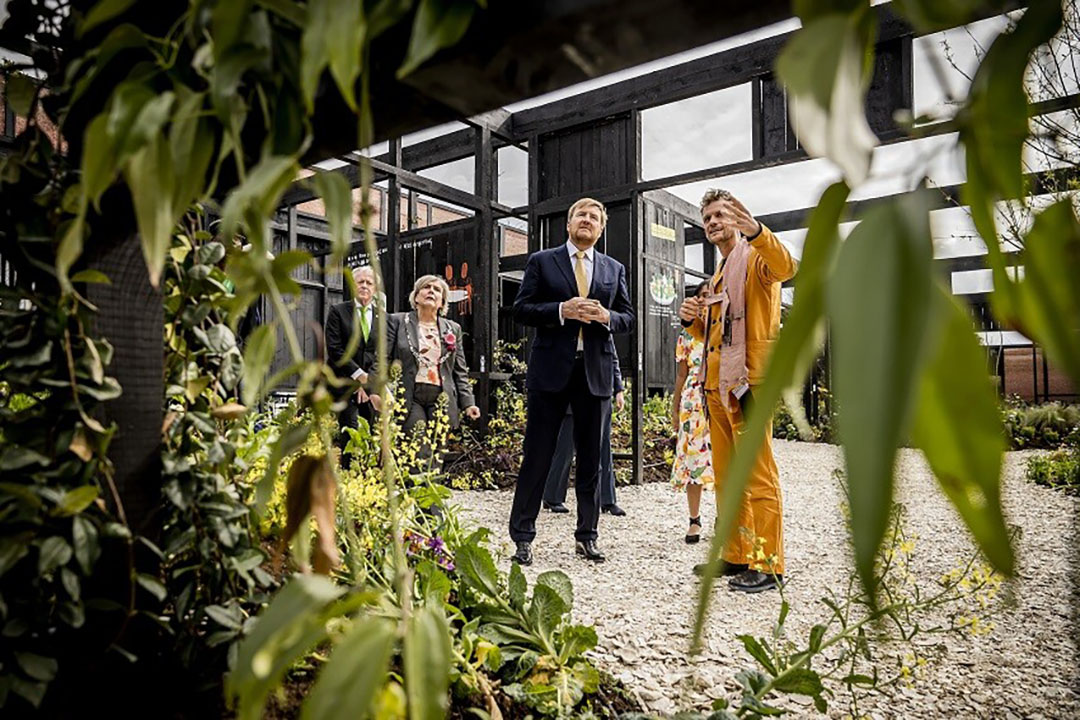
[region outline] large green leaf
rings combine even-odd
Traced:
[[[103,113],[95,117],[89,124],[84,133],[83,153],[81,162],[82,186],[85,197],[97,207],[101,196],[114,180],[118,170],[115,150],[107,132],[108,117]]]
[[[561,648],[559,648],[560,661],[564,664],[575,658],[596,647],[599,638],[594,628],[581,625],[572,625],[563,630],[560,635]]]
[[[531,602],[528,611],[529,618],[540,634],[549,639],[552,634],[562,621],[564,615],[568,612],[569,608],[557,591],[546,585],[537,584],[534,588]]]
[[[840,249],[836,269],[826,290],[828,314],[831,322],[834,393],[839,410],[837,424],[845,455],[856,567],[868,591],[873,587],[874,557],[886,530],[893,494],[893,467],[897,446],[905,439],[917,389],[917,382],[926,358],[926,340],[931,322],[931,271],[932,249],[926,200],[922,195],[910,195],[899,201],[874,208],[860,223]]]
[[[969,313],[939,286],[933,294],[941,308],[934,314],[941,318],[935,352],[922,378],[913,434],[914,440],[923,451],[944,492],[956,508],[989,560],[1001,571],[1010,574],[1013,570],[1013,556],[1000,502],[1000,479],[1002,455],[1006,445],[996,394],[986,369],[985,352],[975,338]]]
[[[295,176],[298,168],[295,159],[287,156],[270,156],[262,159],[250,172],[244,182],[230,193],[225,203],[222,213],[222,233],[226,238],[230,238],[240,229],[242,222],[247,221],[249,231],[258,231],[262,223],[268,220],[278,205],[281,195]]]
[[[333,0],[313,0],[308,5],[301,43],[300,85],[303,98],[309,114],[314,111],[314,101],[320,78],[329,61],[329,47],[328,36],[334,20],[333,8],[334,4]]]
[[[1002,0],[949,0],[945,3],[941,0],[892,0],[891,7],[900,15],[906,19],[923,34],[927,34],[967,24],[976,19],[976,12],[991,7],[996,7],[1004,11],[1010,8],[1011,4]]]
[[[18,72],[13,72],[5,76],[5,93],[6,99],[13,112],[17,115],[25,117],[29,115],[37,89],[37,83],[28,75]]]
[[[1075,215],[1071,199],[1065,199],[1051,206],[1038,215],[1031,230],[1025,239],[1023,278],[1016,287],[1015,298],[1019,328],[1044,347],[1049,359],[1069,373],[1075,383],[1080,384],[1080,270],[1080,226]]]
[[[519,563],[512,563],[508,579],[508,589],[511,606],[520,611],[524,609],[525,600],[527,589],[527,581]]]
[[[238,720],[256,720],[261,717],[267,695],[280,681],[290,666],[325,638],[327,633],[322,611],[329,603],[342,595],[345,591],[328,578],[318,575],[294,576],[274,597],[267,608],[259,615],[250,632],[237,646],[236,663],[226,679],[226,696],[238,699],[237,714]]]
[[[960,123],[959,137],[965,148],[967,175],[963,196],[971,211],[973,222],[987,245],[996,290],[991,297],[995,313],[1009,324],[1015,324],[1017,319],[1004,256],[1001,251],[994,217],[996,200],[1022,197],[1024,192],[1022,151],[1029,132],[1024,78],[1031,54],[1059,30],[1062,23],[1062,8],[1059,2],[1032,3],[1018,22],[1014,31],[996,39],[973,77],[966,106],[958,116]]]
[[[850,189],[842,181],[826,189],[811,216],[798,275],[795,279],[795,294],[797,298],[776,342],[762,385],[755,390],[756,401],[751,407],[741,439],[730,465],[718,503],[716,525],[708,556],[708,568],[717,567],[724,544],[734,524],[751,468],[757,457],[756,450],[765,439],[772,411],[785,388],[803,381],[798,369],[806,367],[804,356],[815,347],[817,330],[822,322],[824,311],[824,281],[839,238],[838,227]],[[696,609],[692,648],[698,651],[715,577],[707,571],[703,578]]]
[[[541,573],[536,580],[536,585],[543,585],[548,587],[555,591],[569,610],[573,605],[573,592],[572,583],[569,577],[561,570],[552,570]]]
[[[358,112],[354,89],[361,70],[362,50],[366,32],[366,21],[364,15],[363,0],[327,0],[333,7],[334,19],[327,31],[326,37],[330,71],[344,100],[351,110]]]
[[[466,543],[459,548],[455,557],[455,562],[458,572],[462,578],[472,589],[492,598],[499,598],[498,575],[494,562],[488,550],[474,543]]]
[[[352,189],[342,174],[333,172],[320,172],[311,178],[317,192],[323,201],[331,237],[331,247],[334,258],[339,261],[345,258],[352,239],[353,218]]]
[[[274,324],[259,325],[248,337],[245,342],[243,354],[243,378],[242,391],[244,404],[250,407],[254,405],[260,396],[260,392],[274,355],[276,340],[276,328]]]
[[[202,117],[205,93],[180,94],[169,137],[173,166],[177,177],[174,195],[174,207],[186,208],[204,195],[207,183],[207,175],[214,153],[214,135],[206,119]]]
[[[396,73],[399,79],[408,75],[439,50],[456,44],[465,35],[477,6],[476,0],[421,0],[414,22],[410,42],[405,61]]]
[[[329,659],[319,674],[318,679],[304,702],[301,713],[301,720],[346,720],[374,715],[371,711],[374,698],[385,682],[388,663],[395,643],[395,627],[393,622],[385,618],[369,617],[356,621],[342,640],[336,644]]]
[[[66,492],[61,499],[54,513],[61,516],[70,516],[81,512],[87,508],[98,497],[99,493],[97,486],[93,485],[85,485]]]
[[[174,191],[176,178],[173,173],[172,157],[167,140],[158,134],[130,158],[124,169],[124,177],[132,195],[143,253],[152,285],[158,286],[170,245],[171,234],[184,208],[177,210],[173,204]]]
[[[853,187],[864,181],[869,173],[873,147],[877,146],[877,139],[867,122],[864,107],[865,93],[870,77],[871,65],[868,61],[875,33],[873,13],[863,11],[850,15],[835,13],[821,16],[805,24],[785,47],[776,61],[776,72],[788,91],[795,134],[810,155],[829,158],[839,166],[848,182]]]
[[[77,36],[81,37],[97,26],[113,19],[133,6],[137,0],[102,0],[90,9],[78,27]]]
[[[410,720],[441,720],[446,717],[449,707],[449,675],[452,662],[452,646],[449,627],[441,606],[426,605],[417,609],[409,618],[405,634],[403,662]]]

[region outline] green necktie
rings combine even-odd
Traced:
[[[359,310],[361,335],[364,342],[367,342],[369,331],[366,308],[361,307]]]

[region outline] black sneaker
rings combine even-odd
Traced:
[[[744,564],[730,563],[720,560],[720,571],[716,576],[732,576],[741,574],[748,570],[748,565]],[[703,576],[708,563],[701,563],[693,566],[693,573],[698,576]]]
[[[782,575],[768,574],[755,570],[748,570],[732,578],[729,582],[729,588],[734,591],[743,592],[752,594],[778,588],[784,581]]]

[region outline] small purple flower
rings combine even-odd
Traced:
[[[442,537],[434,536],[429,539],[427,543],[428,547],[437,552],[437,553],[445,552],[445,545]]]

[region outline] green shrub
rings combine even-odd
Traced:
[[[1008,403],[1003,411],[1003,423],[1012,449],[1023,449],[1032,448],[1055,449],[1061,447],[1072,436],[1080,433],[1080,405],[1066,405],[1056,402],[1033,406],[1020,405],[1015,400]]]
[[[1080,494],[1080,448],[1073,447],[1067,449],[1059,450],[1047,455],[1035,457],[1028,459],[1026,469],[1026,477],[1037,484],[1056,489],[1072,494]]]

